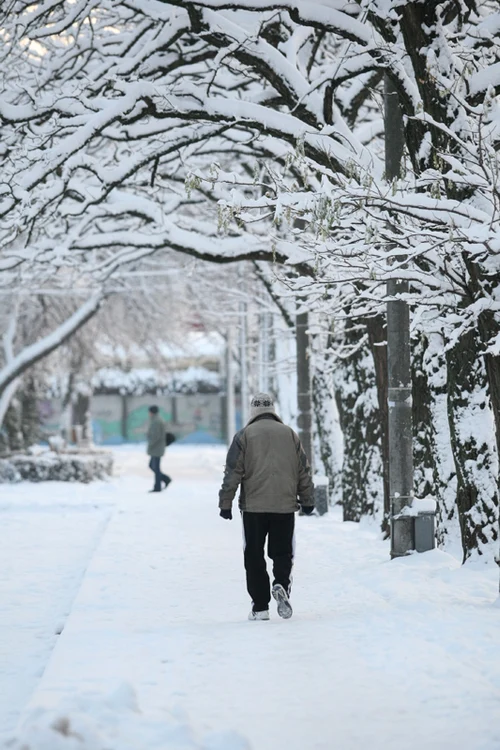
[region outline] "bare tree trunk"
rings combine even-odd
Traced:
[[[12,382],[35,364],[58,348],[97,313],[104,298],[103,294],[99,291],[66,320],[53,331],[35,343],[26,347],[9,361],[0,371],[0,398],[2,397],[6,389]]]
[[[390,502],[389,479],[389,448],[388,425],[388,393],[387,342],[387,336],[385,315],[376,315],[365,320],[368,336],[368,340],[374,363],[377,392],[378,406],[380,414],[381,444],[383,481],[384,507],[381,526],[385,539],[390,536]]]
[[[3,391],[0,391],[0,428],[4,421],[6,413],[13,398],[20,384],[21,380],[20,378],[17,378],[12,381],[5,388]]]
[[[24,380],[20,395],[21,408],[22,430],[24,447],[27,448],[38,443],[40,436],[40,421],[38,409],[37,392],[37,382],[34,376],[29,376]]]
[[[11,452],[23,451],[24,446],[24,441],[22,431],[22,410],[20,400],[15,396],[11,401],[5,416],[3,424],[7,433],[8,445]]]
[[[347,319],[344,340],[354,350],[352,355],[338,366],[334,372],[335,388],[335,395],[344,442],[344,450],[342,470],[342,500],[344,521],[358,521],[365,515],[379,516],[382,510],[383,485],[381,447],[381,422],[377,399],[377,390],[372,356],[368,346],[366,333],[363,324],[354,325]]]
[[[447,352],[448,382],[448,412],[450,425],[451,441],[457,476],[457,502],[462,538],[464,561],[474,554],[487,554],[491,544],[498,539],[498,457],[496,452],[494,416],[491,406],[484,362],[481,352],[482,346],[478,341],[476,332],[471,331],[461,336],[455,347]]]
[[[342,466],[342,438],[334,394],[333,376],[329,369],[329,359],[323,357],[321,363],[316,360],[320,358],[315,356],[314,374],[312,380],[312,395],[316,430],[319,446],[319,458],[323,466],[324,472],[328,480],[328,488],[329,502],[333,504],[336,500],[341,500]]]
[[[415,336],[412,349],[413,417],[413,435],[416,496],[420,498],[430,497],[436,501],[436,537],[438,546],[455,554],[462,545],[456,500],[457,494],[457,481],[455,463],[453,459],[448,412],[448,377],[443,335],[432,331],[432,321],[428,321],[430,330],[422,330]]]

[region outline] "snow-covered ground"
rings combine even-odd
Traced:
[[[293,619],[284,622],[273,612],[271,622],[247,622],[249,603],[244,584],[239,518],[227,523],[218,517],[217,498],[225,454],[219,447],[172,446],[163,467],[175,480],[162,495],[147,494],[152,482],[145,455],[136,447],[117,448],[117,477],[91,485],[27,484],[0,487],[0,728],[15,739],[10,748],[101,750],[192,750],[333,750],[498,750],[500,743],[500,611],[497,607],[498,570],[480,565],[461,566],[457,560],[438,551],[390,562],[387,545],[368,525],[342,524],[336,511],[323,518],[298,517]]]

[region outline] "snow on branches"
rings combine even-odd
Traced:
[[[427,313],[448,352],[456,351],[466,339],[484,359],[489,394],[484,406],[493,412],[500,441],[499,213],[500,85],[500,13],[494,0],[418,2],[407,0],[320,1],[278,0],[60,0],[35,6],[27,0],[10,0],[0,14],[2,40],[0,114],[2,173],[0,185],[0,271],[27,283],[80,278],[104,288],[123,266],[139,267],[145,256],[169,249],[222,263],[245,258],[271,262],[288,291],[307,295],[310,311],[361,318],[380,313],[388,278],[407,278],[411,285],[407,298],[415,310],[415,331]],[[396,90],[404,121],[404,158],[399,179],[386,180],[383,110],[383,79]]]

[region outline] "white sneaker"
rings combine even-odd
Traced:
[[[248,620],[253,621],[265,621],[270,619],[269,612],[269,610],[259,611],[255,612],[251,610],[248,616]]]
[[[284,619],[288,619],[292,616],[293,612],[289,599],[288,595],[284,588],[281,584],[275,584],[272,588],[272,594],[277,602],[277,607],[278,615]]]

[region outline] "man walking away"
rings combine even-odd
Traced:
[[[154,488],[149,492],[160,492],[162,489],[162,482],[167,487],[171,480],[169,476],[161,473],[160,462],[164,454],[166,445],[166,425],[159,415],[159,411],[158,406],[153,405],[149,407],[150,422],[147,433],[147,452],[150,457],[149,468],[155,473],[155,481]]]
[[[294,534],[295,512],[300,508],[308,515],[314,511],[314,491],[310,466],[297,434],[289,427],[285,425],[275,411],[273,398],[269,394],[259,393],[252,398],[249,423],[235,435],[227,455],[224,478],[219,494],[220,517],[232,520],[232,503],[237,489],[240,484],[239,507],[242,514],[244,537],[244,560],[248,593],[253,601],[248,620],[269,620],[269,607],[271,592],[264,553],[266,538],[268,553],[273,562],[273,579],[272,595],[277,602],[278,615],[286,619],[292,616],[292,608],[289,600],[294,550]]]

